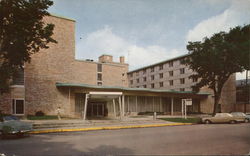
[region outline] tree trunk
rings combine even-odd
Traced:
[[[213,115],[212,113],[213,117],[217,112],[218,114],[218,105],[220,100],[221,94],[221,88],[219,88],[218,91],[215,91],[214,89],[214,104]]]
[[[248,85],[248,70],[246,70],[246,83],[245,81],[246,85],[245,88],[246,86],[246,101],[244,105],[244,112],[245,114],[247,110],[246,109],[246,105],[248,104],[249,100],[249,92],[248,88],[249,90]]]

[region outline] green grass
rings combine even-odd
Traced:
[[[185,123],[200,123],[201,121],[201,119],[199,118],[186,118],[188,119],[182,118],[159,118],[159,119],[172,122]]]
[[[51,115],[39,116],[28,115],[27,118],[29,120],[54,120],[59,118],[56,116]]]

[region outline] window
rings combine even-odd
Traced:
[[[136,74],[137,77],[139,75],[139,71],[137,71]]]
[[[163,70],[163,65],[159,65],[159,70]]]
[[[129,77],[130,75],[131,79],[133,77],[133,73],[130,73]]]
[[[143,74],[146,74],[146,69],[144,69],[143,72]]]
[[[137,80],[137,83],[139,83],[139,77]]]
[[[97,70],[98,72],[102,72],[102,64],[97,64]]]
[[[143,77],[143,81],[147,81],[147,78],[145,77]]]
[[[151,75],[151,80],[154,80],[154,75]]]
[[[136,86],[136,88],[139,88],[139,86]]]
[[[169,71],[169,76],[173,76],[173,71]]]
[[[181,68],[180,70],[180,74],[184,74],[185,72],[185,68]]]
[[[180,84],[184,84],[185,82],[185,78],[181,78],[180,80]]]
[[[20,114],[24,114],[24,100],[22,99],[13,99],[12,102],[12,113],[14,114],[18,114],[16,115]]]
[[[170,61],[169,63],[169,67],[173,67],[173,61]]]
[[[125,73],[122,73],[122,76],[125,76]]]
[[[133,84],[133,80],[130,80],[130,84],[132,85]]]
[[[180,91],[185,91],[185,88],[180,88]]]
[[[163,73],[160,73],[159,76],[161,78],[163,78]]]
[[[151,86],[151,88],[154,88],[154,83],[152,83]]]
[[[163,82],[161,82],[159,83],[160,87],[163,87]]]
[[[154,72],[154,67],[151,67],[151,72]]]
[[[170,86],[173,86],[173,80],[170,80],[169,83]]]
[[[100,73],[97,74],[97,79],[98,81],[102,81],[102,74]]]
[[[143,85],[143,88],[146,88],[146,85]]]
[[[17,72],[13,78],[13,85],[24,85],[24,69],[19,68]]]
[[[97,82],[98,87],[99,86],[102,86],[102,82]]]

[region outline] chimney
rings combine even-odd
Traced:
[[[120,56],[120,63],[123,64],[125,63],[125,57],[124,56]]]
[[[99,62],[104,63],[109,62],[113,62],[113,56],[109,55],[105,55],[105,54],[99,57]]]

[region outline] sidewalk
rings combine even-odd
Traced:
[[[121,120],[120,119],[94,120],[87,120],[85,121],[80,119],[70,120],[25,120],[23,121],[29,122],[33,124],[34,131],[33,131],[29,133],[36,134],[44,133],[63,132],[78,131],[109,130],[119,129],[136,128],[158,127],[167,126],[189,125],[193,125],[190,123],[177,123],[161,120],[159,119],[153,120],[152,116],[147,116],[143,117],[139,117],[141,118],[135,117],[136,118],[130,117],[126,117]]]

